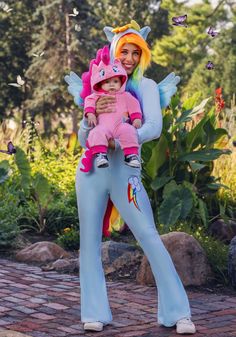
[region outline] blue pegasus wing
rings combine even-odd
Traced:
[[[161,82],[157,84],[157,86],[159,90],[160,98],[160,102],[161,108],[166,108],[169,104],[171,100],[171,97],[176,93],[177,89],[177,85],[180,81],[180,77],[175,75],[174,71],[165,78]]]
[[[83,105],[83,100],[80,96],[80,94],[83,88],[82,80],[81,79],[78,75],[71,71],[70,74],[65,76],[64,79],[68,85],[68,91],[74,98],[74,103],[80,107],[84,106]]]

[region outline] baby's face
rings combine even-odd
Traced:
[[[116,76],[118,77],[113,77],[103,81],[101,85],[101,87],[104,91],[111,92],[111,93],[114,92],[118,91],[121,87],[121,81],[120,77]]]

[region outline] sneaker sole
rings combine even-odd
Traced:
[[[139,168],[142,166],[139,164],[134,164],[125,162],[126,165],[134,168]]]
[[[104,164],[97,165],[98,168],[105,168],[109,166],[109,164],[108,163],[104,163]]]
[[[103,326],[98,327],[92,326],[88,326],[90,325],[86,326],[86,322],[84,325],[84,330],[87,331],[95,331],[99,332],[103,331]]]

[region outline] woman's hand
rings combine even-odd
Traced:
[[[87,113],[88,125],[90,127],[96,126],[97,124],[97,119],[95,115],[96,114],[91,113]]]
[[[142,125],[142,123],[140,119],[134,119],[134,121],[132,123],[133,126],[137,129],[141,127]]]
[[[96,114],[98,115],[102,113],[109,113],[114,111],[113,108],[113,104],[114,106],[116,102],[116,98],[113,96],[101,96],[96,102]]]

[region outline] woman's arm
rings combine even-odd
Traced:
[[[160,137],[162,129],[162,123],[163,125],[160,103],[159,91],[156,83],[152,79],[143,78],[139,88],[140,93],[142,102],[142,107],[144,122],[143,126],[139,129],[137,129],[139,143],[141,144]]]

